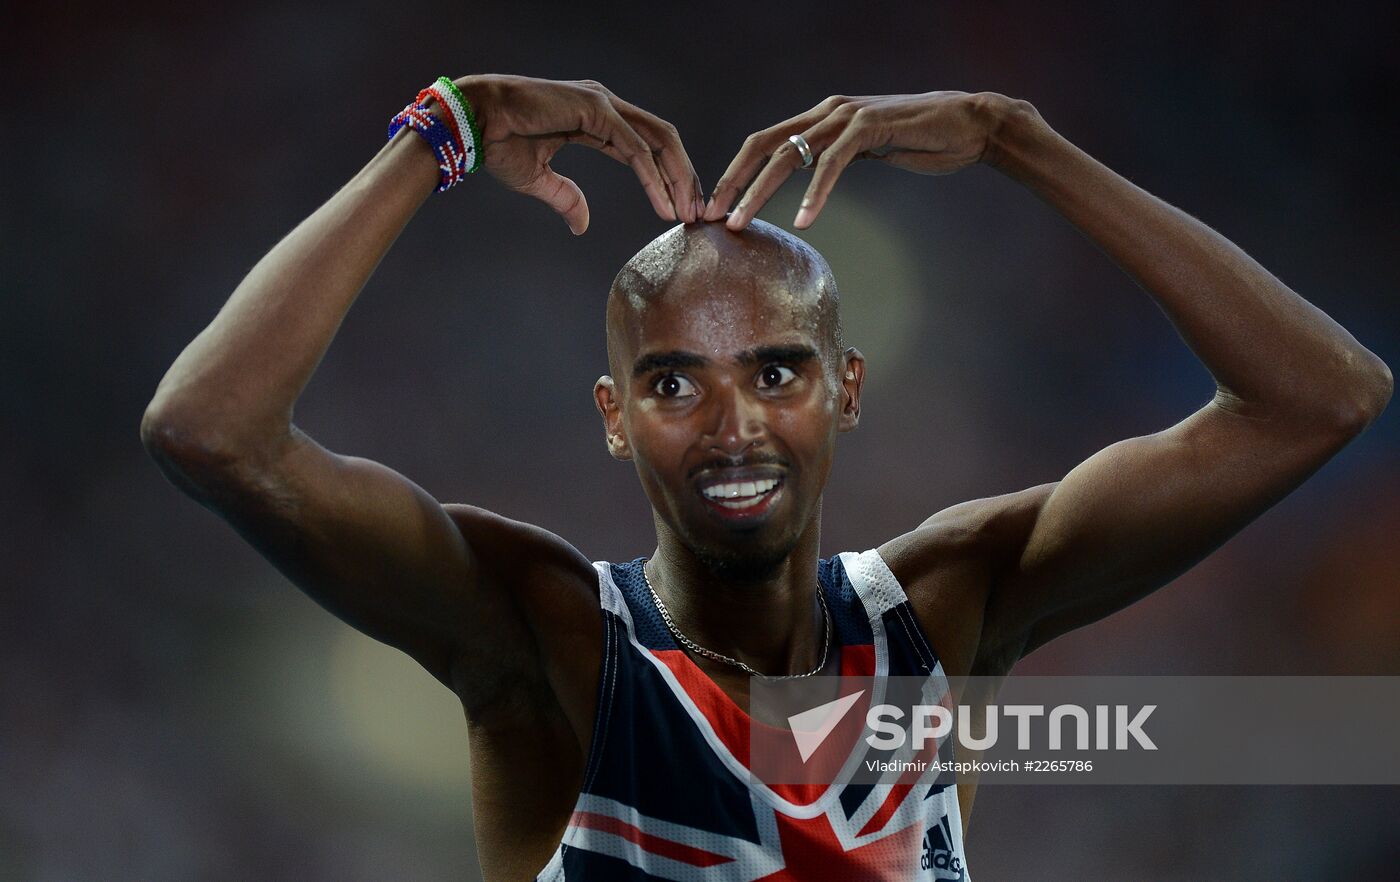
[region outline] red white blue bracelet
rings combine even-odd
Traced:
[[[444,117],[456,136],[465,157],[464,166],[466,174],[474,173],[481,164],[480,133],[471,105],[452,80],[444,76],[420,92],[415,103],[424,103],[428,96],[434,97],[447,112]]]
[[[401,128],[407,127],[418,133],[432,148],[441,170],[441,178],[437,192],[443,192],[460,182],[465,175],[476,171],[481,166],[482,156],[480,131],[470,104],[454,83],[446,77],[440,77],[434,83],[419,92],[414,101],[391,119],[388,136],[391,140]],[[429,98],[435,99],[442,108],[440,117],[429,111],[426,103]]]
[[[416,103],[407,106],[392,118],[388,130],[388,136],[391,140],[400,129],[407,127],[418,133],[429,144],[438,162],[441,176],[437,192],[443,192],[460,182],[466,173],[465,154],[452,129],[429,111],[425,105]]]

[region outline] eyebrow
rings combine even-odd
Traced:
[[[791,364],[797,364],[817,359],[818,353],[810,346],[798,344],[762,346],[736,353],[733,357],[734,363],[742,365],[777,362]],[[704,367],[710,363],[709,359],[697,353],[681,350],[642,354],[633,364],[633,377],[664,369]]]
[[[734,357],[735,362],[742,365],[776,362],[791,364],[796,364],[816,359],[819,355],[812,347],[800,344],[786,345],[763,346],[737,353]]]
[[[708,363],[707,359],[700,355],[685,351],[675,350],[673,351],[644,354],[635,361],[633,367],[633,376],[635,377],[658,370],[665,369],[701,367]]]

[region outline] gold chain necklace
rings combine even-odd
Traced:
[[[734,666],[753,676],[769,680],[781,680],[805,678],[815,675],[825,668],[827,662],[832,628],[830,613],[820,583],[816,594],[823,613],[824,632],[823,647],[820,663],[813,669],[805,673],[781,675],[768,675],[760,672],[743,662],[701,646],[682,633],[674,622],[666,606],[652,585],[646,572],[646,560],[643,560],[642,571],[644,580],[665,624],[674,637],[692,651],[705,657]]]

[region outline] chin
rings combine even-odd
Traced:
[[[735,582],[755,582],[769,577],[783,564],[797,543],[793,541],[779,544],[758,543],[724,547],[697,544],[691,545],[690,549],[697,559],[719,579]]]

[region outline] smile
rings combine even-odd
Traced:
[[[703,488],[701,492],[707,500],[731,510],[742,510],[754,507],[762,503],[782,482],[778,479],[761,479],[763,480],[714,484]]]
[[[710,515],[733,526],[744,525],[751,527],[765,521],[769,513],[783,496],[788,475],[784,469],[774,464],[762,464],[736,468],[715,468],[707,470],[699,477],[696,489]]]

